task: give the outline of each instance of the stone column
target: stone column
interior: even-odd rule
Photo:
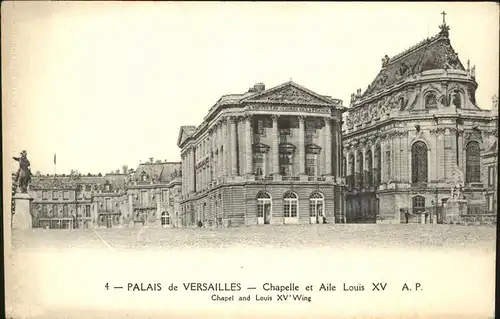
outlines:
[[[338,149],[337,128],[337,124],[336,120],[333,120],[331,129],[332,135],[332,148],[331,152],[332,156],[331,155],[332,161],[332,176],[334,177],[334,181],[335,181],[338,174],[338,153],[337,149]]]
[[[231,134],[230,132],[231,142],[231,175],[235,176],[238,175],[237,158],[238,151],[237,148],[237,138],[236,123],[236,119],[235,117],[231,117],[229,118],[230,122],[230,128]]]
[[[331,125],[331,121],[330,117],[326,118],[325,119],[325,126],[326,130],[325,137],[325,175],[332,175],[332,165],[331,146],[332,142]]]
[[[272,174],[275,175],[279,175],[279,143],[278,122],[278,115],[273,114],[272,117],[272,130],[271,134],[272,144],[271,148],[272,156],[271,154],[272,160]]]
[[[229,138],[227,132],[227,122],[223,119],[221,125],[222,141],[223,147],[222,168],[222,175],[227,177],[228,173],[228,163],[229,151],[230,149],[228,144],[228,140]]]
[[[197,190],[196,165],[196,152],[194,146],[192,149],[192,163],[193,181],[192,183],[193,187],[193,192],[196,192]]]
[[[245,116],[245,151],[246,149],[245,158],[246,168],[245,173],[248,175],[253,175],[252,164],[253,164],[252,145],[252,122],[251,124],[252,119],[250,115]]]
[[[300,175],[304,175],[306,174],[305,167],[306,158],[305,157],[305,138],[304,133],[305,135],[304,128],[304,120],[305,120],[304,116],[298,116],[299,124],[299,140],[298,144],[299,148],[298,147],[299,163],[299,173]]]

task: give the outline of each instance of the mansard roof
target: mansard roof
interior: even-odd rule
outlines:
[[[459,59],[457,54],[451,45],[448,35],[449,27],[445,24],[440,26],[441,31],[435,36],[424,40],[390,59],[387,55],[383,60],[382,68],[374,80],[368,87],[362,96],[366,96],[375,93],[391,86],[411,76],[428,70],[441,69],[456,69],[465,71],[464,67]]]

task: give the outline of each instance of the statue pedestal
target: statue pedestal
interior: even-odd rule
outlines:
[[[447,200],[444,219],[445,224],[446,223],[456,223],[460,221],[460,216],[466,214],[467,212],[467,200],[459,199],[453,199],[448,201]]]
[[[13,196],[15,203],[15,209],[14,213],[12,217],[12,229],[32,229],[32,218],[31,213],[30,206],[32,199],[28,194],[24,193],[18,193]]]

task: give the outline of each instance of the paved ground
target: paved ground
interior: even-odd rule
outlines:
[[[180,249],[192,247],[201,248],[224,248],[237,246],[302,248],[321,247],[325,246],[343,248],[350,247],[365,248],[403,247],[420,248],[476,248],[494,252],[496,241],[496,227],[483,226],[435,225],[401,224],[397,225],[289,225],[210,229],[174,229],[152,228],[95,229],[63,230],[49,230],[35,229],[27,231],[12,230],[12,249],[26,249],[51,248],[56,249],[79,248],[98,248],[115,250],[130,249],[138,250],[147,249]]]

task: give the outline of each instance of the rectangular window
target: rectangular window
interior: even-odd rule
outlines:
[[[69,191],[64,191],[63,194],[63,199],[65,200],[69,200]]]
[[[283,176],[292,176],[292,154],[280,154],[279,162],[280,168],[280,174]]]
[[[91,217],[91,216],[90,207],[91,209],[90,205],[86,205],[85,208],[85,217]]]
[[[59,196],[58,191],[53,191],[53,193],[52,197],[54,200],[58,200]]]
[[[168,201],[168,190],[162,190],[162,201],[164,202]]]
[[[42,199],[44,200],[48,200],[49,194],[49,192],[47,191],[42,191]]]
[[[306,157],[306,172],[308,176],[317,176],[316,167],[316,154],[307,154]]]
[[[285,201],[284,206],[284,217],[288,218],[289,217],[297,217],[297,207],[296,203],[292,203],[291,201]]]
[[[264,121],[263,119],[259,119],[258,121],[257,119],[257,132],[255,132],[261,136],[265,136],[266,135],[265,132]]]
[[[141,203],[143,204],[147,204],[148,202],[148,192],[146,191],[141,191]]]
[[[111,198],[105,198],[105,207],[106,211],[112,211],[112,205]]]
[[[264,156],[266,156],[262,153],[254,153],[253,165],[254,167],[254,174],[257,176],[261,176],[265,175],[264,168]]]

